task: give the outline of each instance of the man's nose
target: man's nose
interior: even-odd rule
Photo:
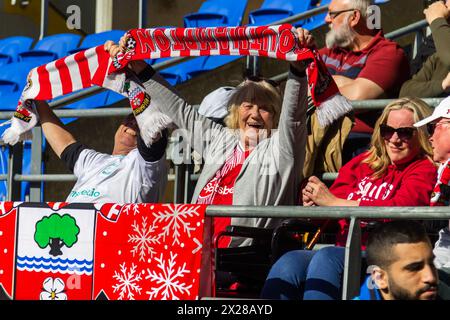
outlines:
[[[436,269],[432,263],[431,265],[427,265],[424,269],[422,273],[422,280],[424,283],[435,284],[437,283],[437,274]]]
[[[327,15],[325,17],[325,21],[327,24],[331,24],[332,22],[332,20],[329,14],[327,12]]]

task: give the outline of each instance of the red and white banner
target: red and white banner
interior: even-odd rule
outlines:
[[[35,205],[6,202],[0,205],[0,265],[0,297],[21,300],[81,300],[100,299],[123,300],[187,300],[198,299],[200,290],[207,293],[210,288],[204,286],[210,284],[210,266],[201,267],[202,259],[209,262],[210,244],[209,240],[204,242],[204,225],[206,206],[198,205],[152,204],[130,204],[126,205],[108,204],[91,206],[61,203],[52,203]],[[201,287],[201,275],[204,281]]]

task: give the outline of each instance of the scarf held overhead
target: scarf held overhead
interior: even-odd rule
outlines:
[[[95,85],[115,91],[129,98],[133,112],[136,117],[143,139],[147,145],[151,144],[161,130],[170,124],[171,120],[153,107],[149,96],[134,75],[124,72],[123,68],[131,61],[169,57],[217,55],[247,55],[268,57],[290,61],[313,61],[307,66],[308,83],[312,99],[317,109],[318,122],[324,127],[351,110],[351,105],[339,92],[335,83],[321,59],[317,50],[299,46],[296,29],[288,24],[276,26],[243,27],[181,28],[132,29],[126,33],[126,50],[112,59],[102,46],[95,47],[32,69],[29,75],[27,85],[24,89],[13,117],[11,127],[6,130],[2,138],[6,143],[14,144],[35,126],[38,120],[33,100],[48,100]]]

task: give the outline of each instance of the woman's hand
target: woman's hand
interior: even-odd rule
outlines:
[[[303,199],[304,203],[308,203],[312,201],[315,204],[321,206],[335,206],[339,199],[332,194],[329,190],[327,186],[315,176],[311,176],[308,180],[307,184],[303,190]],[[308,201],[309,198],[309,202]]]
[[[120,38],[119,44],[114,43],[113,41],[109,40],[105,42],[104,47],[105,51],[109,52],[111,58],[114,58],[119,52],[124,53],[126,50],[126,46],[127,36],[126,34]],[[136,60],[134,61],[129,61],[128,66],[134,73],[138,74],[146,68],[147,64],[145,61],[141,60]]]

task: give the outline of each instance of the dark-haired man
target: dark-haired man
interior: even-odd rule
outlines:
[[[399,220],[381,224],[374,229],[369,236],[366,250],[368,267],[371,273],[362,286],[360,296],[355,300],[436,300],[438,279],[437,271],[434,265],[434,256],[431,243],[422,224],[413,221]]]

